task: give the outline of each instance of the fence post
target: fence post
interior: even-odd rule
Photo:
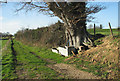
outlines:
[[[95,23],[94,25],[94,37],[95,35]]]
[[[102,24],[100,24],[100,29],[102,29]]]
[[[110,22],[109,21],[109,25],[111,36],[113,36],[113,34]]]

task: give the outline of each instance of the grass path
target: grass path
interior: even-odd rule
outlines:
[[[11,40],[9,40],[5,45],[3,49],[2,50],[2,65],[0,69],[2,69],[2,79],[15,79],[16,78],[15,69],[15,64],[13,60],[14,60],[14,57],[12,53],[11,46]]]
[[[66,79],[64,78],[68,79],[66,78],[73,79],[94,79],[98,78],[90,73],[82,71],[73,66],[69,64],[64,64],[64,59],[65,61],[66,57],[61,56],[58,54],[53,53],[49,50],[45,49],[37,49],[33,47],[31,47],[24,45],[21,43],[17,41],[14,41],[14,49],[16,53],[17,62],[16,67],[16,73],[18,77],[18,79],[62,79],[62,78]]]
[[[0,40],[1,42],[1,46],[4,47],[8,41],[9,40]]]
[[[14,41],[14,48],[16,55],[17,61],[16,68],[16,72],[18,79],[61,79],[65,77],[61,74],[46,66],[48,64],[53,64],[53,61],[46,59],[39,57],[41,56],[36,55],[35,51],[30,50],[31,48],[20,43],[16,41]]]
[[[0,50],[1,53],[2,51],[7,49],[7,47],[11,40],[9,39],[10,40],[0,40],[1,41],[2,41],[2,43],[0,47],[2,47]]]
[[[97,79],[98,77],[93,75],[93,74],[86,72],[82,71],[78,69],[74,66],[70,64],[67,64],[63,61],[67,58],[55,53],[54,53],[47,49],[43,48],[39,48],[27,46],[23,44],[22,43],[15,40],[14,40],[12,41],[11,41],[7,48],[7,51],[4,53],[3,58],[3,79],[69,79]],[[9,54],[8,52],[9,49]],[[7,70],[8,69],[10,70]]]
[[[29,52],[31,53],[37,57],[38,58],[48,62],[49,63],[51,63],[46,65],[46,66],[54,70],[60,74],[61,74],[61,73],[65,75],[63,76],[71,79],[100,79],[98,77],[93,75],[92,73],[87,73],[89,72],[82,71],[73,66],[69,64],[61,63],[57,63],[54,61],[49,59],[41,58],[41,57],[36,55],[34,52]]]

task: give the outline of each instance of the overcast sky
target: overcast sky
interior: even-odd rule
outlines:
[[[23,11],[21,11],[17,14],[14,12],[16,7],[18,6],[14,5],[17,3],[13,2],[9,2],[5,5],[2,5],[2,11],[1,10],[0,12],[0,24],[2,21],[2,26],[0,26],[1,28],[0,27],[0,32],[9,32],[13,34],[17,32],[19,30],[24,27],[25,28],[35,29],[39,27],[47,26],[56,22],[60,19],[56,17],[50,17],[46,15],[40,14],[42,13],[37,13],[36,11],[32,11],[28,13],[26,13]],[[90,24],[96,23],[94,24],[98,25],[102,24],[103,26],[103,28],[109,28],[108,26],[108,22],[111,22],[112,28],[114,28],[118,27],[118,3],[116,2],[104,2],[100,3],[101,2],[97,3],[91,3],[94,4],[101,4],[107,7],[107,9],[103,10],[98,13],[94,15],[97,18],[93,21],[95,22],[87,23],[87,27]],[[2,16],[1,13],[1,11],[2,12]],[[0,8],[1,9],[1,6]]]

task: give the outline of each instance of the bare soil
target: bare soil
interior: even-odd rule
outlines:
[[[47,65],[47,66],[56,71],[60,73],[62,73],[70,79],[100,79],[100,78],[96,76],[91,73],[90,73],[83,71],[80,70],[73,66],[68,64],[60,63],[61,64]]]
[[[54,70],[59,74],[63,74],[65,75],[60,77],[62,77],[72,79],[98,79],[100,78],[96,76],[91,73],[90,73],[83,71],[80,70],[73,66],[69,64],[60,63],[58,64],[54,64],[57,63],[52,60],[48,59],[44,59],[39,56],[38,57],[35,53],[31,52],[33,54],[37,57],[42,59],[48,62],[49,63],[55,63],[53,64],[45,65],[48,67]],[[20,76],[20,78],[21,78],[21,77]],[[22,78],[23,78],[23,77],[22,76]]]

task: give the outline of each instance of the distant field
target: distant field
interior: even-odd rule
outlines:
[[[1,40],[0,41],[2,41],[2,47],[4,47],[8,40]]]
[[[0,40],[0,49],[4,47],[8,40]]]
[[[110,35],[110,29],[96,29],[96,34],[97,34]],[[116,29],[112,29],[113,33],[113,35],[118,35],[118,31],[119,33],[120,31],[119,31]],[[88,29],[88,31],[90,34],[94,34],[94,29]]]

